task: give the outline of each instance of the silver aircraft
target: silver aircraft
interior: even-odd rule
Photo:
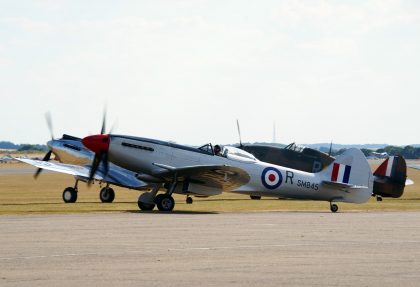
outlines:
[[[94,176],[91,178],[91,164],[94,159],[95,154],[83,146],[80,138],[64,134],[61,139],[51,139],[47,144],[49,151],[42,160],[37,160],[25,158],[15,158],[18,160],[39,168],[35,174],[35,179],[43,169],[69,174],[75,176],[75,185],[64,189],[62,196],[65,203],[73,203],[77,201],[78,185],[78,181],[90,182],[89,179],[99,181],[100,185],[105,184],[105,187],[101,188],[99,195],[101,201],[105,203],[109,203],[113,201],[115,197],[115,192],[109,185],[114,185],[137,190],[150,190],[153,186],[135,178],[135,173],[112,164],[103,163],[98,166]],[[50,162],[50,158],[53,153],[59,162]]]
[[[166,189],[164,193],[158,194],[159,188],[143,193],[137,201],[141,210],[152,210],[156,205],[160,211],[172,211],[176,203],[172,196],[173,192],[188,195],[208,196],[229,192],[251,195],[325,201],[330,202],[330,208],[333,213],[339,209],[335,202],[365,203],[371,197],[373,184],[373,176],[367,161],[362,152],[357,149],[349,149],[336,159],[328,166],[318,173],[309,173],[260,161],[246,151],[233,147],[208,144],[195,148],[158,140],[138,137],[108,134],[102,134],[85,137],[82,142],[85,146],[95,153],[95,159],[92,165],[91,179],[95,174],[96,166],[110,162],[135,173],[137,178],[148,184],[155,184]]]

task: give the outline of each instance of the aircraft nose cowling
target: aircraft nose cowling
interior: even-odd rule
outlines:
[[[109,135],[93,135],[83,138],[82,141],[83,145],[90,150],[97,154],[101,153],[102,152],[107,152],[109,148],[110,140]]]

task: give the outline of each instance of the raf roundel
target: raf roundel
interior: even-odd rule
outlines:
[[[282,175],[279,170],[273,167],[268,167],[263,170],[261,177],[262,183],[267,189],[275,189],[279,187],[282,183]]]

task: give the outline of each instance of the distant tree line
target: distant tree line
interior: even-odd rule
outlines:
[[[0,149],[18,149],[19,147],[20,146],[13,143],[8,141],[0,141]]]
[[[418,147],[408,146],[402,147],[392,146],[388,146],[382,149],[379,149],[375,152],[386,152],[390,155],[402,155],[404,158],[409,159],[416,159],[420,158],[420,148]]]
[[[4,149],[22,151],[45,151],[48,149],[46,145],[32,144],[15,144],[11,142],[5,141],[0,141],[0,149]]]
[[[385,152],[389,155],[391,156],[400,155],[407,159],[419,159],[420,157],[420,147],[407,146],[403,147],[393,146],[386,146],[386,147],[378,149],[376,151],[369,149],[362,148],[361,150],[364,154],[366,157],[371,156],[373,152],[379,153],[383,153]],[[347,149],[344,148],[342,149],[336,150],[332,150],[331,154],[332,156],[336,156],[342,153]]]
[[[34,144],[21,144],[17,150],[18,151],[46,151],[47,149],[48,148],[44,145]]]

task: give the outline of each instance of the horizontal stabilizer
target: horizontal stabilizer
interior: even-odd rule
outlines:
[[[367,186],[354,185],[345,183],[330,181],[323,181],[322,183],[326,185],[338,188],[352,189],[367,188],[369,187]]]
[[[414,181],[410,179],[406,179],[405,185],[407,186],[408,185],[413,185],[414,183]]]

